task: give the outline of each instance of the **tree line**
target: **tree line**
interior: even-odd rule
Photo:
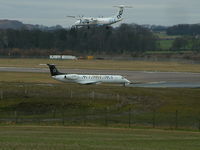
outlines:
[[[61,53],[96,54],[116,54],[127,53],[142,52],[156,49],[156,36],[150,31],[138,25],[132,24],[123,24],[118,27],[114,28],[97,27],[88,29],[87,28],[71,29],[64,29],[52,31],[30,30],[14,30],[10,29],[4,30],[0,30],[0,51],[1,55],[8,55],[8,51],[10,55],[21,55],[21,53],[29,55],[46,55],[55,52]]]
[[[180,24],[178,25],[177,25],[167,28],[167,34],[170,35],[195,35],[193,36],[198,35],[200,34],[200,24]]]

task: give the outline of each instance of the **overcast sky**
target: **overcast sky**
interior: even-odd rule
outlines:
[[[118,10],[111,6],[122,4],[133,6],[133,8],[126,9],[124,13],[124,18],[123,22],[126,23],[149,24],[164,25],[171,25],[183,23],[200,23],[200,0],[0,0],[0,19],[12,19],[21,21],[24,23],[36,24],[40,24],[49,26],[53,26],[58,24],[63,26],[68,27],[73,24],[74,20],[70,18],[66,18],[67,15],[73,15],[77,16],[82,15],[90,17],[90,16],[95,17],[102,16],[107,17],[112,16],[116,14]]]

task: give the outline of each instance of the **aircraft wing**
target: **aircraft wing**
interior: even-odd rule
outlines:
[[[98,20],[93,18],[85,18],[81,21],[85,22],[89,22],[94,24],[98,22]]]
[[[102,82],[94,81],[80,81],[77,83],[85,85],[94,84],[98,84]]]
[[[97,23],[99,21],[97,19],[93,19],[92,22],[93,23]]]

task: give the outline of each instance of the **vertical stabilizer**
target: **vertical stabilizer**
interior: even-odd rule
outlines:
[[[124,11],[124,8],[133,8],[131,6],[119,5],[117,6],[113,6],[119,8],[119,11],[117,15],[116,16],[117,19],[121,19]]]
[[[125,7],[120,7],[119,14],[118,12],[117,19],[121,19],[123,14],[124,8]]]
[[[51,76],[59,75],[63,73],[60,73],[57,69],[54,64],[47,64],[49,67],[51,74]]]

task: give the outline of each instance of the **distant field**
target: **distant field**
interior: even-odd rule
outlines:
[[[59,60],[39,59],[0,59],[0,67],[31,67],[38,68],[47,67],[45,66],[41,66],[38,64],[48,64],[46,63],[56,64],[59,68],[74,69],[104,69],[111,70],[109,69],[116,70],[123,70],[144,71],[161,71],[190,72],[200,72],[200,64],[193,64],[174,62],[165,62],[159,61],[161,62],[145,61],[126,61],[106,60]]]
[[[159,40],[158,43],[160,47],[160,49],[165,50],[169,50],[172,46],[174,40]]]
[[[162,50],[170,50],[170,48],[171,48],[173,43],[176,38],[181,37],[177,35],[178,36],[172,36],[168,35],[164,32],[159,32],[161,33],[154,33],[157,37],[158,35],[159,40],[156,42],[160,45],[157,46]]]
[[[107,128],[94,128],[86,127],[88,128],[80,127],[66,127],[30,126],[10,126],[6,127],[2,126],[0,129],[0,149],[5,150],[65,150],[63,149],[72,150],[130,150],[199,150],[200,144],[200,133],[190,132],[184,132],[156,130],[129,129]]]
[[[153,33],[156,35],[161,39],[175,39],[182,36],[178,35],[167,35],[166,32],[160,32],[158,33]]]

